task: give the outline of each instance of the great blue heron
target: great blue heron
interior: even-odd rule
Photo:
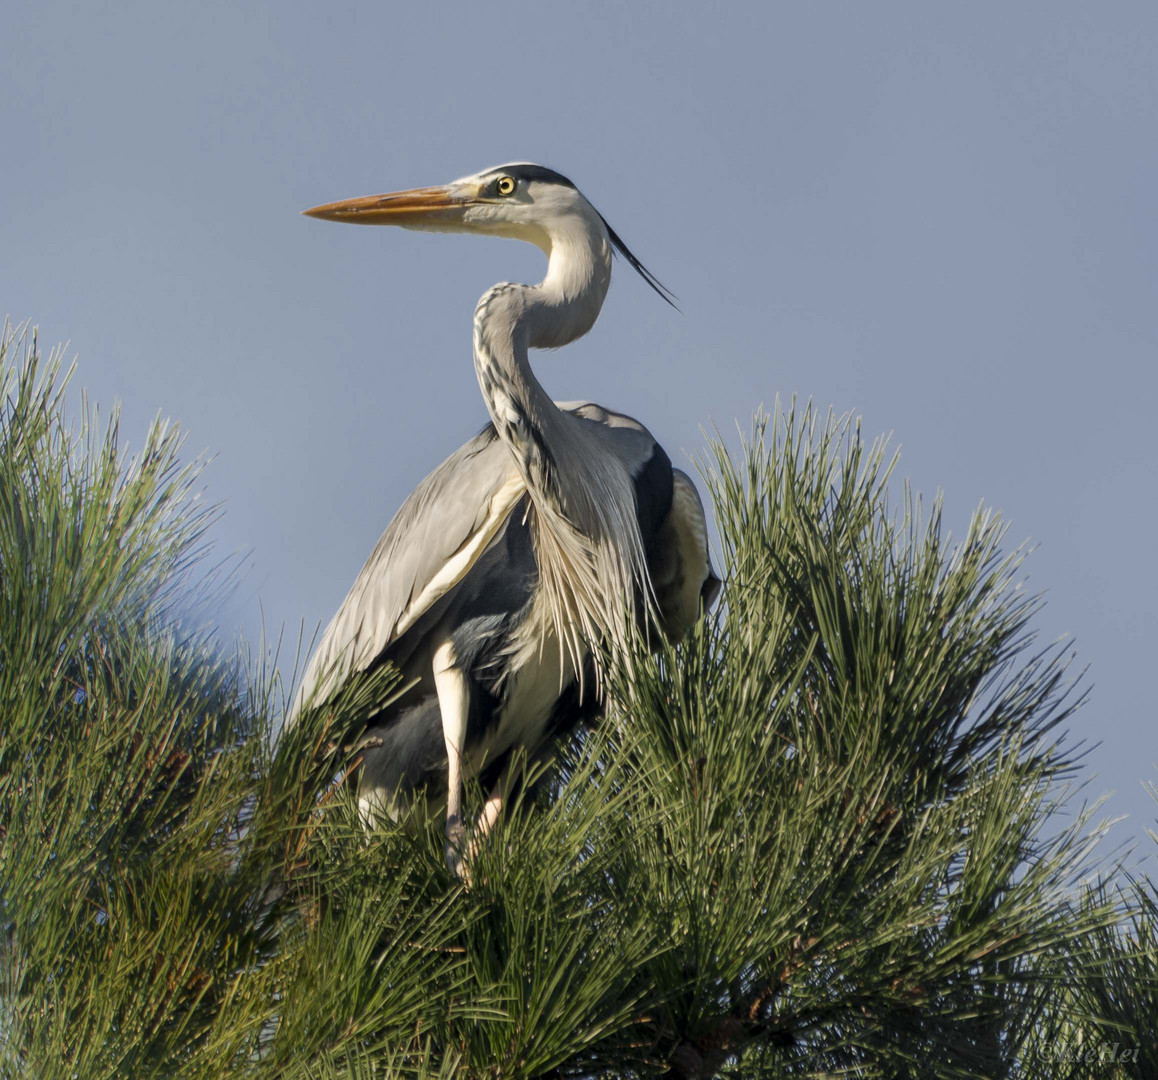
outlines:
[[[457,874],[463,861],[462,784],[464,766],[495,780],[477,831],[491,827],[515,777],[509,763],[518,749],[535,758],[560,733],[597,709],[595,642],[620,644],[633,619],[657,625],[673,640],[685,634],[720,586],[711,568],[702,506],[693,484],[638,421],[590,403],[554,404],[530,370],[528,348],[556,348],[579,338],[595,323],[609,286],[615,250],[666,300],[663,288],[569,180],[544,166],[508,164],[440,186],[347,200],[304,211],[325,220],[511,237],[535,243],[548,257],[547,275],[539,285],[500,283],[482,295],[474,315],[474,367],[492,422],[418,485],[393,518],[316,648],[299,689],[290,717],[330,699],[346,680],[390,661],[411,685],[397,701],[369,721],[359,785],[359,806],[365,819],[395,811],[398,798],[446,774],[447,862]]]

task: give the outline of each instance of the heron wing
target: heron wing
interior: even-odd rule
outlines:
[[[321,638],[303,676],[289,717],[292,722],[306,702],[316,706],[325,703],[352,673],[366,670],[388,647],[464,577],[496,535],[525,490],[509,452],[489,427],[454,453],[420,483],[392,519]]]
[[[390,522],[320,640],[299,685],[288,720],[292,724],[306,702],[314,706],[324,704],[351,674],[368,669],[394,642],[461,581],[496,536],[526,490],[509,450],[490,426],[454,453],[416,487]],[[619,457],[634,478],[656,449],[653,438],[637,420],[588,402],[567,402],[557,406],[590,423],[599,431],[607,452]]]
[[[679,641],[716,599],[721,584],[712,567],[707,534],[707,524],[701,499],[690,477],[680,469],[672,469],[673,494],[670,512],[663,526],[658,558],[650,568],[658,606],[663,617],[664,629],[672,641]]]

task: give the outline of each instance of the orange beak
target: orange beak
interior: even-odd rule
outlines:
[[[302,211],[305,215],[325,220],[362,224],[427,227],[460,222],[462,210],[473,201],[466,195],[445,187],[427,187],[386,194],[362,197],[321,205]]]

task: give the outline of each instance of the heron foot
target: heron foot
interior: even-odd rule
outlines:
[[[445,850],[446,859],[448,868],[453,875],[461,880],[467,880],[469,876],[464,877],[465,865],[465,847],[466,831],[460,817],[455,815],[447,819],[446,832],[447,840]]]

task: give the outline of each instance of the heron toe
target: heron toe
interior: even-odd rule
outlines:
[[[448,868],[455,877],[462,878],[465,861],[465,849],[466,831],[461,819],[453,818],[447,822],[446,831],[447,842],[445,848],[446,859]]]

